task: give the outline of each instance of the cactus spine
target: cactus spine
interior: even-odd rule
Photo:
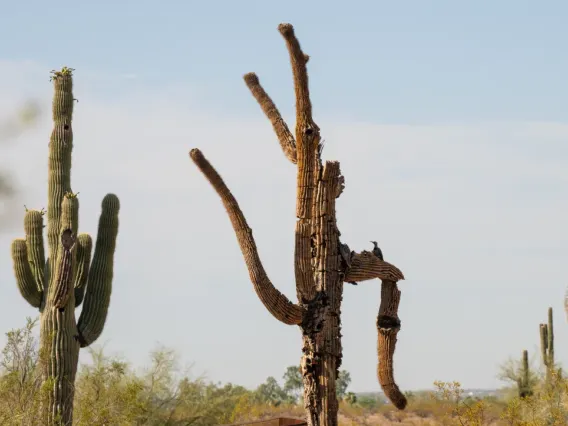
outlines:
[[[521,366],[519,374],[517,381],[518,387],[518,393],[520,398],[524,398],[532,395],[532,389],[530,381],[530,374],[528,358],[528,354],[527,350],[523,350],[522,355]]]
[[[113,194],[107,194],[103,200],[94,255],[91,263],[92,239],[88,234],[78,234],[78,222],[79,200],[71,189],[71,157],[73,144],[72,115],[74,107],[72,69],[65,67],[59,71],[52,71],[52,80],[54,85],[53,112],[54,125],[49,144],[48,183],[48,211],[27,210],[24,219],[25,239],[15,239],[12,244],[12,254],[15,276],[20,293],[29,304],[40,311],[40,360],[42,383],[41,425],[72,425],[74,382],[77,369],[79,349],[88,346],[96,340],[102,332],[107,315],[110,299],[113,274],[113,261],[118,230],[119,199]],[[46,262],[44,247],[43,233],[45,213],[47,216],[47,236],[49,255]],[[75,310],[83,302],[83,306],[78,323],[75,318]]]
[[[555,366],[554,353],[554,343],[553,320],[553,311],[552,307],[549,307],[548,312],[548,324],[540,324],[540,331],[541,353],[544,365],[546,369],[546,382],[548,386],[551,382]]]

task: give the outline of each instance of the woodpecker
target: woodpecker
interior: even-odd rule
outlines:
[[[374,246],[372,253],[381,260],[384,260],[383,255],[381,250],[378,246],[378,243],[375,241],[371,241],[371,242]]]

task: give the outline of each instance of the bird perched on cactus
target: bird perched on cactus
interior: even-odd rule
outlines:
[[[381,260],[384,260],[382,251],[381,250],[378,246],[378,243],[375,241],[371,241],[371,242],[374,246],[372,253]]]

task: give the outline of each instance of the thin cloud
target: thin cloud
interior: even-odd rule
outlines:
[[[434,380],[460,380],[466,387],[494,387],[497,364],[538,340],[536,328],[551,304],[561,316],[566,275],[564,266],[568,251],[568,211],[566,169],[568,126],[563,123],[483,123],[463,125],[394,126],[349,122],[325,116],[317,119],[326,139],[325,158],[340,160],[347,188],[338,201],[338,217],[343,239],[354,249],[369,248],[369,240],[379,241],[387,259],[403,269],[408,279],[402,283],[401,317],[403,324],[396,356],[397,378],[404,389],[429,387]],[[81,230],[95,234],[101,200],[108,191],[121,196],[121,219],[112,302],[104,336],[109,348],[141,364],[157,340],[182,352],[185,361],[195,361],[197,370],[207,370],[212,379],[254,386],[300,360],[300,337],[296,328],[282,326],[271,318],[254,293],[227,216],[214,192],[189,160],[188,150],[198,146],[217,168],[235,194],[253,230],[266,269],[277,286],[291,298],[295,294],[293,271],[293,231],[295,223],[295,169],[283,156],[271,128],[259,111],[252,117],[218,115],[198,107],[199,99],[169,98],[155,88],[108,100],[92,97],[87,82],[82,83],[74,124],[73,190],[81,193]],[[354,390],[376,390],[376,318],[379,300],[379,283],[372,282],[346,289],[343,313],[344,367],[351,372]],[[8,159],[22,187],[28,207],[45,207],[49,120],[44,120],[8,152]],[[0,258],[0,279],[7,284],[5,299],[13,301],[0,311],[0,321],[7,328],[20,326],[30,312],[13,285],[8,249],[11,238],[23,234],[21,228],[0,239],[5,255]],[[269,336],[275,344],[268,354],[258,350],[258,335]],[[1,70],[0,86],[14,82],[6,73],[17,73],[16,66]],[[560,341],[556,347],[559,358],[567,355],[568,345]]]

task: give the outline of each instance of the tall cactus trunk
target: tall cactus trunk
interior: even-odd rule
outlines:
[[[552,384],[555,366],[554,345],[553,313],[552,307],[549,307],[548,312],[548,324],[540,324],[540,330],[541,350],[542,358],[546,371],[546,385],[549,386]]]
[[[40,319],[41,332],[40,337],[40,364],[42,372],[42,380],[44,384],[42,388],[42,407],[41,412],[43,424],[50,425],[71,425],[73,417],[74,385],[77,369],[80,345],[76,337],[76,326],[74,310],[62,311],[54,308],[52,302],[48,300]]]
[[[72,69],[65,67],[60,71],[54,71],[52,77],[54,83],[53,116],[54,126],[49,145],[48,205],[47,214],[47,235],[49,258],[45,259],[43,232],[45,211],[27,210],[24,221],[26,239],[15,239],[12,244],[12,255],[16,280],[21,294],[30,305],[40,310],[40,346],[39,361],[42,373],[40,424],[47,426],[58,425],[70,426],[73,422],[73,408],[74,386],[80,348],[88,346],[101,335],[107,316],[113,275],[113,261],[118,230],[119,200],[114,194],[107,194],[103,200],[95,252],[91,263],[92,239],[88,234],[78,234],[79,199],[71,190],[71,156],[73,144],[72,117],[74,102],[72,90]],[[78,323],[75,317],[75,309],[84,301]]]
[[[341,306],[344,283],[377,279],[396,285],[404,276],[399,269],[383,260],[382,255],[364,251],[356,253],[340,242],[336,219],[336,200],[345,188],[338,161],[321,161],[322,146],[319,128],[313,120],[306,65],[309,58],[302,50],[290,24],[281,24],[278,28],[286,42],[292,66],[296,101],[296,131],[294,137],[273,102],[261,86],[258,77],[253,73],[245,74],[244,79],[251,92],[272,124],[285,156],[297,167],[296,225],[294,266],[298,303],[293,303],[274,286],[268,277],[261,262],[251,230],[235,198],[218,173],[198,149],[190,150],[191,158],[219,195],[229,215],[255,290],[260,300],[271,314],[282,323],[300,326],[303,338],[301,367],[304,387],[304,403],[308,426],[338,426],[338,403],[336,393],[336,382],[342,361],[341,330]],[[380,345],[379,354],[389,350],[390,355],[380,361],[380,368],[390,372],[389,377],[380,383],[398,391],[392,373],[394,347],[396,339],[389,338],[388,346]],[[406,402],[403,397],[392,402],[399,408],[404,408]],[[398,302],[393,312],[391,304],[391,315],[397,318]],[[396,392],[388,392],[386,396],[400,398]]]
[[[528,351],[523,349],[522,355],[520,372],[517,380],[518,388],[518,394],[520,398],[524,398],[532,395],[532,390],[530,380],[530,372],[528,358]]]
[[[341,329],[341,304],[343,296],[343,281],[340,272],[346,268],[340,254],[339,231],[336,224],[335,201],[343,189],[343,178],[340,173],[339,162],[327,162],[320,173],[316,173],[315,198],[312,215],[314,219],[312,226],[314,238],[312,263],[313,279],[316,284],[316,296],[308,304],[312,319],[301,325],[303,336],[303,356],[301,362],[304,387],[304,402],[309,425],[324,425],[337,426],[338,403],[336,391],[336,381],[342,360]],[[322,168],[318,156],[315,163],[315,170]],[[303,161],[300,155],[299,164]]]

